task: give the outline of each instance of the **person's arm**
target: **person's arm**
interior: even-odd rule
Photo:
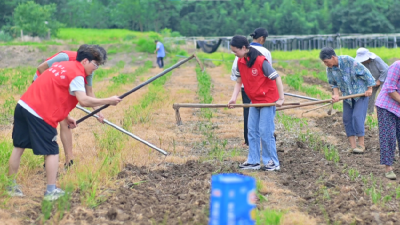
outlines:
[[[53,63],[58,62],[69,61],[69,57],[67,53],[61,52],[50,59],[44,62],[37,67],[39,74],[41,74],[47,69],[51,67]]]
[[[339,88],[335,87],[337,88],[333,88],[332,102],[334,103],[339,101]]]
[[[74,95],[77,99],[80,105],[84,107],[94,107],[103,105],[107,104],[114,105],[118,104],[121,100],[118,96],[114,96],[109,98],[104,99],[100,99],[88,96],[87,97],[84,80],[83,76],[76,76],[71,82],[69,86],[69,90],[71,95]]]
[[[384,83],[386,78],[389,66],[380,58],[378,57],[374,60],[376,63],[376,65],[378,70],[380,74],[380,75],[377,81],[376,81],[378,85],[378,81],[380,86],[381,83]]]
[[[268,61],[269,60],[265,60],[263,63],[262,67],[264,76],[268,78],[268,79],[275,80],[277,87],[279,95],[279,98],[277,102],[276,101],[277,106],[282,106],[282,105],[284,102],[284,94],[282,81],[278,73],[277,72]]]
[[[37,69],[41,75],[45,70],[47,70],[49,67],[46,61],[44,62],[37,67]]]
[[[396,62],[393,64],[388,68],[387,75],[385,82],[383,87],[391,98],[400,104],[400,95],[398,92],[398,88],[397,88],[399,80],[400,80],[400,62]]]
[[[160,48],[160,46],[158,42],[156,45],[156,50],[153,52],[156,53]]]
[[[280,76],[276,78],[276,83],[279,95],[279,98],[277,102],[276,103],[278,107],[279,105],[279,107],[283,105],[284,101],[284,92],[282,80]]]
[[[234,87],[234,92],[233,90],[232,96],[228,103],[228,108],[235,108],[230,104],[235,104],[239,93],[241,89],[242,83],[242,81],[240,77],[238,77],[236,81],[236,83]]]
[[[94,94],[92,86],[89,86],[88,84],[86,85],[85,86],[87,96],[94,98],[95,98],[95,94]],[[100,112],[96,114],[98,116],[97,120],[102,123],[103,123],[105,118],[103,114]],[[99,108],[100,107],[96,106],[91,108],[93,108],[93,110],[95,110]]]
[[[339,90],[337,82],[334,80],[333,75],[331,70],[327,68],[326,72],[327,72],[328,83],[331,85],[333,92],[332,98],[332,102],[334,103],[339,101]]]
[[[86,94],[84,91],[74,91],[74,93],[80,105],[84,107],[93,107],[105,105],[107,104],[112,105],[116,105],[121,101],[122,101],[118,96],[114,96],[107,98],[100,99],[88,96]]]
[[[231,79],[232,81],[236,81],[237,80],[237,76],[238,72],[237,69],[238,57],[235,57],[235,59],[232,65],[231,74]],[[239,74],[240,76],[240,73]]]

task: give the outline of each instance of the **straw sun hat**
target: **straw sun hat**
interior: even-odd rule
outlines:
[[[362,62],[366,61],[370,59],[374,59],[376,58],[376,54],[373,53],[368,50],[369,49],[363,48],[359,48],[357,51],[355,60],[361,63]]]

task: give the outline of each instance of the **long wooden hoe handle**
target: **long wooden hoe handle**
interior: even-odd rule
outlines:
[[[172,105],[175,111],[176,121],[177,125],[182,125],[182,121],[180,115],[179,108],[226,108],[229,106],[226,104],[205,104],[187,103],[176,103]],[[250,107],[263,107],[276,106],[276,104],[274,103],[267,103],[263,104],[233,104],[231,105],[237,108],[241,107],[245,108]],[[282,104],[284,105],[299,105],[302,103],[296,102],[289,102],[287,103]]]
[[[173,104],[173,106],[174,110],[176,108],[226,108],[229,106],[226,104],[207,104],[189,103],[177,103]],[[264,103],[262,104],[231,104],[231,106],[236,107],[241,107],[245,108],[250,107],[263,107],[276,106],[276,104],[274,103]],[[302,103],[298,102],[289,102],[287,103],[282,104],[284,105],[299,105]]]
[[[194,53],[193,55],[175,64],[174,65],[155,76],[153,77],[129,91],[118,97],[121,99],[136,91],[157,79],[183,64],[195,57]],[[99,112],[104,109],[110,106],[111,105],[107,104],[93,111],[89,114],[79,119],[76,123],[78,124],[82,122],[88,118]]]
[[[277,108],[277,111],[288,109],[295,108],[297,108],[305,106],[314,105],[324,103],[332,102],[332,99],[325,99],[327,100],[316,101],[310,102],[300,103],[300,105],[291,106],[281,107]],[[351,98],[362,97],[366,95],[363,92],[362,94],[358,94],[345,96],[339,97],[339,100],[342,100]]]

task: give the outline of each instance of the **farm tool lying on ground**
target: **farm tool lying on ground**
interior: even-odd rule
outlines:
[[[146,81],[118,97],[121,99],[125,98],[127,96],[143,87],[157,79],[163,76],[174,69],[177,68],[183,64],[194,58],[195,58],[197,62],[200,66],[203,72],[204,68],[202,64],[195,54],[193,54],[193,55],[175,64],[174,65],[155,76],[151,78]],[[105,120],[105,123],[130,136],[137,140],[158,151],[167,156],[167,152],[154,146],[146,141],[143,140],[123,129]],[[89,114],[85,116],[76,121],[76,125],[82,122],[88,118],[92,116],[96,117],[96,115],[95,114],[106,108],[110,106],[111,105],[107,104],[91,112],[79,106],[77,106],[77,108],[82,110]]]
[[[173,106],[175,113],[177,125],[182,125],[182,121],[180,115],[179,108],[226,108],[229,106],[226,104],[205,104],[187,103],[174,103]],[[236,108],[257,107],[262,107],[273,106],[277,105],[274,103],[267,103],[263,104],[232,104],[231,106],[235,107]],[[291,103],[285,103],[282,105],[300,105],[300,103],[298,102],[295,102]]]
[[[108,125],[131,137],[140,142],[156,150],[165,155],[168,153],[163,150],[142,139],[129,132],[122,128],[112,123],[105,119],[104,118],[103,122]],[[90,111],[78,105],[75,107],[89,114],[91,113]],[[96,115],[92,115],[97,118],[99,117]]]
[[[182,125],[182,122],[179,111],[179,108],[226,108],[229,106],[226,104],[202,104],[182,103],[174,103],[173,106],[175,113],[177,125]],[[283,107],[277,107],[276,111],[280,111],[282,110],[296,108],[313,105],[326,103],[330,103],[323,106],[324,107],[328,105],[332,105],[332,99],[326,99],[328,100],[323,100],[308,102],[285,103],[284,102]],[[232,106],[237,107],[261,107],[276,106],[276,104],[274,103],[269,103],[265,104],[232,104]],[[341,100],[365,96],[364,92],[363,94],[358,94],[340,97],[339,100]],[[313,109],[312,110],[315,110],[322,107],[318,107]]]

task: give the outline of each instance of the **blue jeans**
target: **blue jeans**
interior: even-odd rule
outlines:
[[[358,101],[353,100],[352,98],[352,107],[350,107],[350,106],[347,102],[343,101],[343,122],[344,124],[347,137],[353,136],[362,137],[365,135],[365,130],[364,126],[368,107],[369,97],[360,97]]]
[[[164,66],[163,57],[157,57],[157,63],[159,67],[159,68],[163,68]]]
[[[262,152],[262,160],[265,165],[271,160],[276,164],[274,165],[279,165],[278,154],[277,156],[276,145],[274,135],[274,128],[275,130],[274,120],[276,109],[275,105],[270,107],[250,107],[249,113],[248,124],[248,128],[249,150],[247,162],[253,164],[260,163],[260,142],[261,140]]]

